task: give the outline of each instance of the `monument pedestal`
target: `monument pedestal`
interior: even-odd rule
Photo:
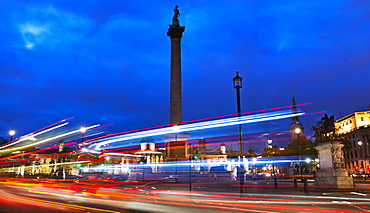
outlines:
[[[187,141],[188,139],[191,135],[187,133],[175,133],[171,134],[167,134],[161,138],[165,141],[166,147],[165,159],[169,161],[178,160],[188,160],[188,145]]]
[[[324,143],[314,148],[318,151],[320,163],[320,168],[317,173],[315,179],[315,186],[320,186],[340,188],[354,188],[353,180],[352,177],[349,177],[347,170],[344,170],[345,166],[343,151],[342,149],[344,145],[336,141]]]

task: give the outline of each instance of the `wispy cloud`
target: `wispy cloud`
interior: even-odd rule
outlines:
[[[18,29],[22,36],[24,47],[28,49],[33,49],[40,45],[46,45],[49,47],[53,48],[62,42],[65,45],[71,41],[75,41],[83,38],[89,31],[91,27],[89,20],[72,13],[57,9],[51,6],[44,6],[46,7],[34,8],[28,8],[25,10],[15,12],[16,14],[14,22],[18,23]]]
[[[23,40],[27,49],[33,49],[35,45],[40,44],[41,44],[46,41],[49,34],[49,25],[47,24],[43,24],[35,23],[27,22],[29,23],[21,24],[19,26],[20,31],[22,34]]]

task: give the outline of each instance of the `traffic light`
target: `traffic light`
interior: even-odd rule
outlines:
[[[194,155],[193,159],[196,160],[200,158],[196,155]]]
[[[83,165],[80,163],[78,163],[77,166],[79,168]]]
[[[355,166],[354,168],[355,170],[359,170],[359,166]]]
[[[368,164],[367,169],[370,170],[370,165],[369,166]]]

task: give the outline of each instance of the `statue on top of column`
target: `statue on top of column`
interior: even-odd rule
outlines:
[[[174,11],[174,15],[172,19],[172,25],[179,25],[179,21],[178,18],[180,14],[180,13],[178,9],[178,5],[176,5]]]

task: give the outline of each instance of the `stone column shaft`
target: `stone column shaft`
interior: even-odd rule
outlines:
[[[181,62],[181,39],[179,38],[172,38],[171,41],[171,66],[170,99],[170,123],[172,124],[177,123],[181,123],[182,121],[182,95]]]
[[[182,86],[181,77],[182,79],[181,70],[181,42],[182,34],[185,30],[185,26],[174,25],[170,25],[167,34],[171,40],[171,65],[170,70],[171,74],[170,91],[170,124],[181,124],[182,120]]]

